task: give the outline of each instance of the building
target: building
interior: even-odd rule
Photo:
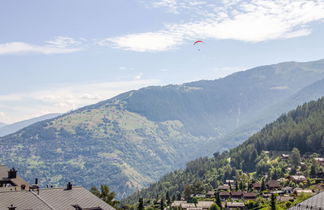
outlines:
[[[239,191],[233,191],[229,194],[231,194],[231,198],[234,200],[238,200],[242,199],[243,195],[243,192]]]
[[[42,189],[37,186],[37,179],[35,185],[31,185],[17,175],[17,171],[14,169],[9,169],[4,166],[0,166],[0,183],[2,183],[2,187],[0,187],[0,209],[13,210],[84,210],[114,210],[114,208],[109,205],[84,188],[82,187],[75,187],[70,183],[67,184],[66,188],[48,188]]]
[[[245,209],[245,204],[241,202],[227,202],[225,206],[225,209],[230,209],[228,210],[233,209]]]
[[[259,183],[254,183],[252,186],[254,190],[259,191],[261,190],[261,184]]]
[[[288,179],[296,183],[299,183],[307,181],[307,178],[305,176],[301,175],[292,175],[288,177]]]
[[[30,187],[29,183],[27,182],[19,176],[18,177],[17,170],[14,168],[10,169],[3,165],[0,165],[0,187],[11,187],[16,189],[14,190],[19,190],[24,189],[28,190]]]
[[[277,190],[281,188],[280,183],[278,181],[274,180],[271,180],[266,183],[266,187],[270,190]]]
[[[257,194],[253,192],[245,192],[247,193],[243,193],[243,199],[246,200],[256,200],[257,198]]]
[[[290,210],[307,210],[311,209],[316,210],[323,210],[324,208],[324,192],[322,192],[304,201],[289,209]]]
[[[231,196],[230,192],[220,192],[219,195],[221,200],[223,200],[223,201],[230,198]]]
[[[226,191],[230,190],[230,186],[228,184],[225,184],[223,185],[218,186],[217,190],[218,189],[220,191]]]

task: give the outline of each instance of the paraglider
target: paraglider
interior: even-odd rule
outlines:
[[[199,43],[205,43],[203,41],[199,40],[196,41],[192,44],[195,45]]]
[[[195,45],[199,44],[204,43],[203,41],[199,40],[196,41],[192,44]],[[200,48],[198,48],[198,51],[200,51]]]

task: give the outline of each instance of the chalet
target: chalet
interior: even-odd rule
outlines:
[[[226,180],[225,183],[231,185],[232,185],[236,182],[233,180]]]
[[[312,195],[315,193],[311,190],[309,189],[305,189],[297,188],[295,190],[294,188],[294,193],[298,196],[302,194],[308,194]]]
[[[83,187],[72,187],[71,189],[63,188],[53,188],[39,189],[36,191],[30,190],[8,191],[4,191],[0,192],[0,209],[8,209],[10,206],[13,209],[22,209],[45,210],[83,210],[87,209],[98,210],[113,210],[115,209],[94,195]]]
[[[223,200],[223,201],[230,198],[231,196],[230,192],[220,192],[219,195],[221,200]]]
[[[241,202],[227,202],[225,206],[225,209],[245,209],[245,204]]]
[[[261,190],[261,184],[259,183],[254,183],[252,186],[254,190],[259,191]]]
[[[299,183],[307,181],[307,178],[305,176],[301,175],[292,175],[288,177],[288,179],[296,183]]]
[[[214,203],[213,201],[199,201],[196,206],[198,208],[200,208],[204,210],[208,210]]]
[[[266,183],[266,187],[270,190],[277,190],[281,188],[280,183],[278,181],[274,180],[271,180]]]
[[[239,191],[234,191],[229,194],[231,194],[231,198],[234,200],[238,200],[242,199],[243,195],[243,192]]]
[[[217,190],[218,189],[220,191],[226,191],[230,190],[230,186],[228,184],[225,184],[223,185],[218,186]]]
[[[175,202],[170,206],[175,207],[179,207],[184,210],[199,210],[197,209],[203,210],[207,210],[211,207],[214,202],[212,201],[200,201],[196,204],[192,203],[187,203],[186,201],[182,202],[183,201],[179,201],[177,202],[175,204]]]
[[[243,193],[243,199],[246,200],[256,200],[257,196],[257,194],[252,192],[246,192],[248,193]]]
[[[206,194],[206,198],[211,198],[215,196],[215,191],[208,191]]]
[[[185,202],[187,203],[182,203],[180,207],[181,207],[181,209],[185,210],[189,209],[196,208],[196,205],[193,203],[189,203]]]
[[[43,189],[38,187],[38,179],[35,180],[35,185],[31,185],[17,175],[17,170],[8,168],[5,166],[0,166],[0,204],[0,209],[19,210],[19,209],[40,210],[111,210],[115,209],[109,205],[84,188],[82,187],[76,187],[69,183],[67,184],[66,188],[47,188]]]
[[[10,169],[3,165],[0,165],[0,187],[12,187],[16,189],[14,190],[29,190],[30,186],[28,182],[27,182],[19,176],[18,177],[17,170],[13,168],[11,169]]]

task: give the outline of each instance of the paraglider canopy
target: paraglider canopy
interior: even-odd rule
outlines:
[[[196,41],[192,44],[195,45],[198,43],[203,43],[203,41],[199,40]]]

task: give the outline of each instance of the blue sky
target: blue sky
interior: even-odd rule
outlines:
[[[324,58],[324,0],[189,0],[58,0],[54,1],[34,0],[25,1],[13,0],[8,1],[0,0],[0,122],[10,123],[49,113],[57,112],[61,113],[103,100],[125,91],[151,85],[179,84],[200,79],[216,79],[241,70],[260,65],[276,63],[284,61],[306,61]],[[192,46],[195,40],[204,40],[203,44]]]

